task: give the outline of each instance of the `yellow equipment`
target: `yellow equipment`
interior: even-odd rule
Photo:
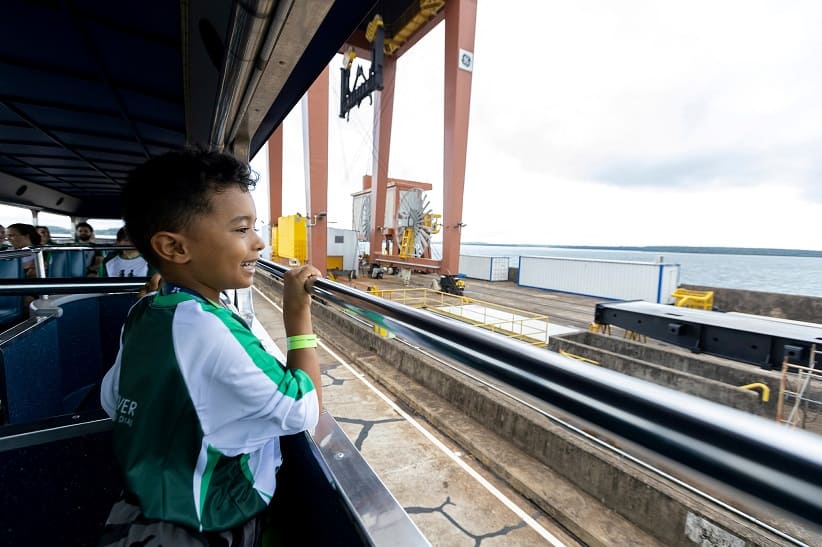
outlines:
[[[299,214],[282,217],[278,218],[278,226],[272,228],[272,237],[271,246],[273,258],[283,258],[303,264],[308,261],[308,228],[306,218]],[[357,256],[356,233],[352,230],[342,230],[328,227],[326,267],[326,271],[348,271],[356,273],[357,267]]]
[[[678,288],[671,294],[675,299],[675,305],[679,307],[684,307],[707,310],[713,310],[714,291],[701,291]]]
[[[307,262],[307,231],[306,218],[298,214],[284,217],[279,217],[277,229],[272,231],[273,238],[276,237],[276,242],[272,241],[272,250],[280,257],[298,260],[301,264]]]
[[[399,256],[402,258],[406,258],[414,256],[414,245],[415,241],[414,236],[414,227],[404,227],[403,232],[400,248]]]

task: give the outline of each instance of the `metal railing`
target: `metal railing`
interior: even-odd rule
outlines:
[[[322,279],[315,279],[310,290],[318,298],[361,316],[409,341],[462,363],[563,410],[728,486],[816,524],[822,526],[822,439],[804,431],[789,429],[767,420],[605,369],[590,367],[569,366],[567,358],[533,346],[513,344],[505,338],[491,335],[465,325]],[[134,292],[141,288],[146,279],[87,279],[23,280],[0,280],[0,295],[42,293]],[[261,269],[280,279],[288,269],[261,259],[258,264]]]
[[[15,258],[20,258],[34,256],[35,271],[37,278],[47,278],[47,266],[45,260],[44,253],[67,252],[80,252],[85,251],[104,252],[128,250],[135,250],[134,246],[127,246],[111,244],[79,245],[77,244],[65,244],[61,245],[57,245],[35,246],[28,248],[17,250],[6,250],[0,251],[0,259]]]
[[[822,525],[822,439],[806,432],[787,429],[773,422],[603,368],[571,366],[565,357],[533,346],[513,344],[501,337],[491,336],[468,326],[386,300],[322,279],[315,279],[310,290],[318,298],[361,316],[409,341],[462,363],[606,430],[719,482],[817,525]],[[287,268],[261,259],[259,268],[281,279]]]
[[[390,289],[369,288],[368,293],[408,306],[425,309],[431,312],[456,319],[524,342],[544,347],[548,342],[548,316],[533,313],[497,304],[425,288]]]
[[[138,292],[150,278],[144,278],[135,277],[131,278],[86,278],[20,279],[0,279],[0,296],[13,295],[47,294],[51,295],[60,294],[120,293],[125,292]]]

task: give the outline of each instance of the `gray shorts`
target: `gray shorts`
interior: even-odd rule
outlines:
[[[125,501],[118,501],[111,509],[98,547],[172,547],[259,547],[262,540],[262,515],[251,519],[244,524],[230,530],[215,532],[201,532],[175,523],[145,518],[137,506]]]

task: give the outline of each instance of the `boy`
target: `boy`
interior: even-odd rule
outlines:
[[[126,486],[125,498],[112,508],[100,545],[259,545],[261,516],[275,490],[277,470],[282,462],[278,437],[315,427],[321,406],[320,376],[306,283],[320,272],[311,265],[289,271],[284,278],[283,313],[289,348],[286,368],[265,351],[241,318],[218,304],[221,290],[251,286],[258,254],[265,244],[253,228],[257,213],[248,189],[254,185],[248,165],[218,152],[188,151],[172,152],[148,161],[131,174],[123,194],[126,227],[133,244],[164,278],[161,288],[138,301],[129,313],[121,337],[121,348],[113,367],[106,375],[100,392],[103,406],[114,421],[114,453]]]
[[[98,277],[144,277],[151,276],[155,273],[140,252],[136,250],[123,250],[118,252],[113,252],[108,255],[99,266],[98,273]],[[116,237],[116,245],[123,246],[131,246],[132,243],[124,226],[118,230]]]

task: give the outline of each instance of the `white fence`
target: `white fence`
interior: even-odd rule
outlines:
[[[470,278],[491,281],[505,281],[508,279],[509,257],[496,257],[465,255],[460,255],[459,266],[459,273]]]

